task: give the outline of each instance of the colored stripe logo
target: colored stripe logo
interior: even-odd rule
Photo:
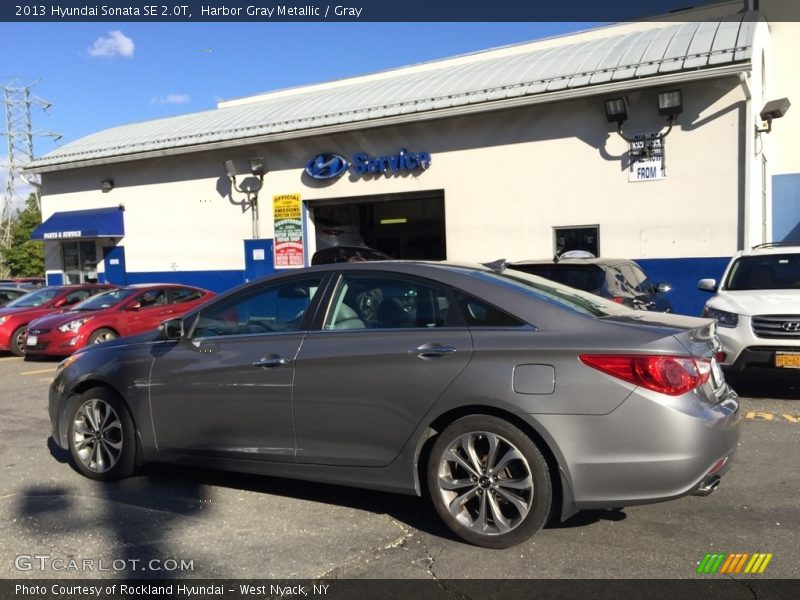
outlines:
[[[696,572],[700,574],[763,574],[767,566],[774,556],[773,553],[707,553],[699,565]]]

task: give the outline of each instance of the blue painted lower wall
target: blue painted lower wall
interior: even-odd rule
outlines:
[[[222,270],[220,271],[177,271],[155,272],[130,272],[126,273],[127,284],[148,283],[178,283],[200,287],[218,293],[223,292],[240,284],[244,283],[244,270]]]
[[[645,271],[653,283],[665,282],[671,284],[673,290],[667,295],[673,306],[673,313],[700,316],[705,303],[712,295],[697,289],[698,279],[713,278],[719,281],[731,257],[712,257],[705,258],[636,259],[636,261]]]

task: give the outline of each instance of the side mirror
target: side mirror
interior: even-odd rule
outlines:
[[[161,323],[158,328],[158,339],[163,340],[179,340],[183,338],[184,334],[184,326],[182,318],[172,318]]]
[[[702,279],[698,281],[697,286],[699,290],[710,292],[717,292],[717,283],[715,279]]]
[[[141,303],[137,301],[131,303],[126,306],[125,305],[125,310],[130,311],[138,311],[141,307]]]
[[[671,292],[672,288],[671,284],[665,282],[661,282],[656,284],[655,289],[657,293],[666,293]]]

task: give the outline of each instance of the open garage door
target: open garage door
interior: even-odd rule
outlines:
[[[338,246],[366,245],[397,259],[446,260],[446,242],[444,192],[439,190],[414,194],[397,194],[355,197],[311,203],[311,218],[314,224],[317,250]]]

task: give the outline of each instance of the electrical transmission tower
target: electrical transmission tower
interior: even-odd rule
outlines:
[[[15,217],[15,208],[23,205],[25,200],[22,196],[21,190],[32,186],[39,202],[39,178],[32,175],[23,175],[21,171],[34,157],[33,141],[35,137],[51,137],[58,140],[61,136],[53,132],[33,130],[31,112],[33,107],[38,107],[45,111],[50,107],[50,103],[30,93],[39,80],[25,85],[13,80],[2,87],[2,99],[5,109],[5,130],[3,134],[7,139],[7,164],[0,165],[0,169],[6,169],[6,180],[0,215],[0,250],[10,247],[11,241],[11,225]],[[0,271],[4,270],[0,264]]]

